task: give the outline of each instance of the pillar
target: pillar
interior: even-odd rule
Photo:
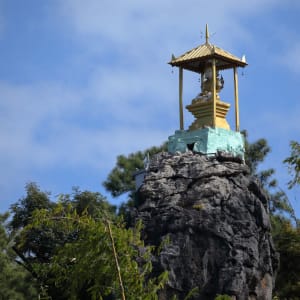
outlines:
[[[239,116],[239,107],[238,90],[238,80],[237,67],[234,67],[234,85],[235,103],[235,115],[236,131],[238,132],[240,131]]]
[[[180,130],[184,130],[184,126],[183,109],[183,102],[182,98],[183,90],[183,69],[181,66],[179,69],[179,106],[180,124]]]
[[[213,111],[213,120],[212,125],[214,129],[216,126],[216,61],[214,57],[212,60],[212,93]]]

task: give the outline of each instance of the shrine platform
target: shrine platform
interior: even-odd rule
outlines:
[[[244,160],[244,154],[245,150],[244,145],[244,139],[243,135],[239,132],[234,131],[221,128],[206,127],[200,129],[189,131],[181,130],[177,130],[174,135],[170,136],[168,140],[168,150],[170,153],[174,153],[178,151],[183,153],[189,150],[207,155],[213,155],[220,151],[230,154],[233,156],[239,157]]]

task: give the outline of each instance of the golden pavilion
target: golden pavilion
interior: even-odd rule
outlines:
[[[240,59],[232,54],[214,45],[209,42],[209,35],[208,26],[206,25],[205,43],[177,57],[173,56],[169,64],[179,68],[179,102],[180,130],[176,130],[175,135],[169,137],[168,150],[173,153],[177,151],[185,153],[188,149],[205,154],[214,154],[220,151],[229,153],[235,156],[244,157],[244,140],[240,133],[238,87],[238,76],[237,69],[240,67],[244,68],[247,64],[244,57]],[[200,74],[201,80],[201,91],[192,101],[190,105],[186,106],[187,110],[192,113],[195,118],[194,122],[189,126],[188,130],[184,130],[183,105],[182,93],[183,89],[183,69]],[[219,94],[224,85],[224,80],[221,74],[222,70],[233,69],[234,92],[235,114],[235,131],[230,130],[230,126],[225,118],[230,108],[230,104],[222,101]]]

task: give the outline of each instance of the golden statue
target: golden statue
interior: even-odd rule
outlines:
[[[213,86],[212,70],[211,66],[207,66],[204,71],[201,75],[201,91],[192,101],[192,103],[195,103],[204,101],[208,101],[212,99],[212,84]],[[217,71],[216,78],[216,93],[217,100],[220,100],[219,93],[223,88],[224,86],[224,80],[222,74],[220,77],[219,71]]]

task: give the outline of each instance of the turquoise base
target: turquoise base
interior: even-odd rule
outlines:
[[[178,151],[183,153],[190,150],[208,155],[213,155],[220,151],[230,154],[236,157],[244,158],[244,139],[241,133],[221,128],[211,128],[206,128],[190,131],[179,130],[175,132],[175,134],[169,137],[168,146],[168,150],[170,153],[174,153]]]

